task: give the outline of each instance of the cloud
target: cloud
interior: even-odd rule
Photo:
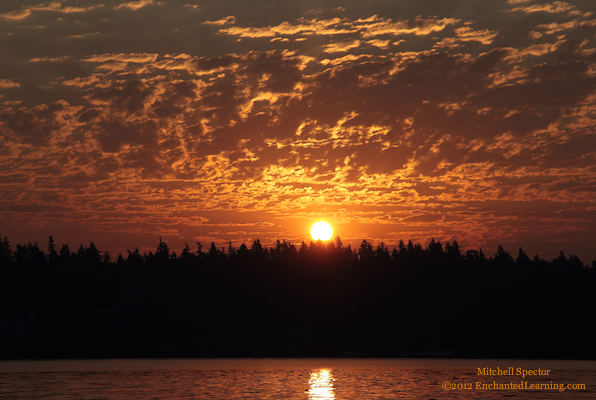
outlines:
[[[33,62],[59,62],[64,61],[70,59],[70,57],[69,56],[55,57],[51,57],[48,56],[44,57],[38,57],[32,58],[28,61]]]
[[[361,239],[363,234],[394,244],[400,235],[422,240],[457,237],[483,246],[525,239],[530,231],[579,232],[560,236],[586,244],[594,233],[595,214],[587,211],[594,200],[595,115],[596,65],[591,47],[593,22],[564,14],[578,9],[569,6],[552,22],[553,13],[534,13],[524,29],[506,25],[521,16],[500,12],[474,16],[475,22],[456,12],[424,17],[416,6],[410,13],[391,14],[371,6],[376,15],[360,19],[346,10],[336,19],[332,9],[317,13],[318,19],[305,19],[290,11],[282,17],[251,19],[241,8],[234,12],[239,21],[218,11],[202,10],[203,19],[176,4],[167,10],[181,13],[171,22],[150,11],[131,14],[126,25],[117,25],[113,6],[77,17],[46,24],[46,28],[16,28],[4,37],[9,53],[0,106],[0,178],[3,227],[37,226],[55,229],[97,230],[110,236],[167,233],[179,238],[208,237],[225,244],[228,235],[262,235],[263,241],[286,237],[302,241],[301,224],[322,215],[337,219],[341,238]],[[67,7],[50,3],[32,11],[40,24]],[[137,34],[161,23],[165,26],[150,36]],[[540,41],[527,40],[530,29],[544,36]],[[568,39],[546,37],[573,30]],[[515,2],[517,8],[535,3]],[[272,222],[257,224],[261,216]],[[156,3],[132,2],[143,7]]]
[[[20,21],[32,15],[32,11],[43,11],[58,12],[66,14],[75,13],[80,13],[103,7],[105,6],[102,3],[96,6],[80,7],[75,7],[69,6],[63,7],[62,3],[57,1],[45,4],[41,4],[34,6],[26,7],[20,10],[15,10],[4,14],[0,14],[0,18],[11,21]]]
[[[162,5],[162,3],[160,2],[156,2],[153,0],[137,0],[139,1],[134,1],[122,3],[114,8],[118,10],[121,9],[127,8],[131,10],[135,11],[147,6],[152,5]]]
[[[102,80],[99,76],[95,75],[94,77],[93,75],[88,77],[80,77],[70,80],[66,80],[61,83],[68,86],[74,86],[82,88],[83,87],[87,87],[91,86],[96,87],[101,87]]]
[[[12,21],[19,21],[24,19],[31,15],[31,10],[29,9],[24,9],[22,10],[15,10],[7,13],[1,14],[0,15],[1,18],[5,20]]]
[[[577,7],[568,3],[560,1],[553,1],[555,2],[544,4],[535,4],[530,6],[524,7],[517,7],[510,10],[513,11],[519,11],[529,13],[539,12],[556,13],[563,13],[567,12],[571,15],[582,15],[582,13],[576,9]]]
[[[94,55],[84,59],[84,61],[91,62],[96,62],[101,63],[105,62],[114,61],[128,63],[141,63],[154,62],[157,58],[159,54],[137,53],[130,53],[128,54],[122,53],[118,54],[104,54]]]
[[[16,82],[14,82],[10,80],[4,79],[0,79],[0,88],[7,88],[20,87],[20,84]]]
[[[372,40],[368,40],[366,43],[372,46],[374,46],[382,49],[386,49],[388,48],[390,44],[390,40],[386,40],[374,39]]]
[[[11,136],[11,140],[15,142],[33,146],[50,144],[51,140],[61,135],[63,129],[67,131],[71,129],[71,123],[73,116],[77,113],[80,108],[74,107],[63,101],[59,101],[46,105],[41,105],[28,109],[21,109],[7,113],[0,114],[0,124]]]
[[[42,11],[55,11],[64,13],[68,14],[69,13],[79,13],[91,10],[105,6],[102,4],[96,6],[80,7],[70,7],[72,6],[63,7],[61,2],[51,2],[46,5],[42,4],[30,8],[31,10]]]
[[[228,16],[219,20],[211,21],[207,21],[203,22],[204,24],[221,26],[223,25],[234,24],[236,20],[237,19],[233,16]]]
[[[390,19],[384,19],[375,15],[366,19],[350,20],[346,18],[335,18],[323,20],[313,19],[300,19],[298,24],[283,22],[277,26],[257,27],[249,27],[245,28],[237,26],[228,28],[220,29],[218,33],[229,35],[251,38],[260,38],[280,36],[307,35],[316,35],[321,36],[357,33],[364,38],[386,35],[402,35],[406,34],[425,35],[443,30],[446,26],[457,23],[459,20],[451,18],[438,19],[417,17],[413,19],[394,22]]]
[[[68,35],[69,38],[83,38],[89,36],[98,35],[101,33],[98,31],[96,32],[91,32],[80,34]]]
[[[523,48],[518,49],[514,48],[508,48],[509,52],[508,56],[505,58],[510,59],[519,60],[527,56],[535,56],[537,57],[545,55],[554,50],[554,45],[549,43],[544,43],[540,44],[533,45]]]
[[[350,29],[343,29],[336,26],[342,21],[338,18],[327,20],[319,20],[315,19],[309,20],[301,20],[302,23],[295,25],[288,22],[283,22],[279,25],[260,28],[254,27],[243,28],[237,26],[228,28],[220,29],[218,33],[229,35],[251,38],[261,38],[288,35],[333,35],[351,33]]]
[[[367,19],[360,19],[356,21],[356,25],[361,33],[363,37],[370,37],[382,35],[402,35],[407,34],[422,35],[426,35],[443,30],[447,26],[459,22],[459,19],[449,18],[444,18],[439,20],[435,18],[424,18],[420,16],[410,20],[393,22],[389,19],[382,19],[375,15]]]
[[[361,42],[358,40],[352,40],[349,39],[339,42],[330,43],[325,46],[324,50],[326,53],[345,52],[353,48],[359,47]]]
[[[485,45],[490,45],[494,37],[498,35],[498,32],[487,30],[476,31],[468,26],[455,29],[459,41],[477,41]]]

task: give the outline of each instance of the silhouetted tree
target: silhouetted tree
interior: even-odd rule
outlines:
[[[254,262],[259,263],[260,263],[264,262],[267,257],[267,251],[261,244],[259,239],[257,237],[257,239],[253,241],[253,244],[250,250]]]
[[[166,243],[162,241],[160,236],[159,240],[160,240],[158,247],[154,256],[157,260],[158,262],[160,261],[162,262],[169,259],[170,257],[170,252],[169,247]]]
[[[5,237],[3,239],[0,235],[0,267],[10,265],[13,261],[13,252],[9,243],[7,236],[3,236]]]
[[[239,260],[243,260],[244,261],[248,260],[250,252],[247,246],[243,243],[242,243],[239,248],[237,254]]]
[[[500,245],[494,258],[487,260],[482,251],[470,249],[463,256],[457,240],[443,245],[433,239],[425,250],[417,243],[401,241],[391,252],[382,241],[375,248],[365,239],[356,251],[336,237],[332,242],[314,241],[297,249],[292,243],[279,240],[269,249],[255,239],[250,249],[243,243],[236,250],[230,241],[227,250],[212,243],[206,252],[199,244],[199,252],[194,254],[186,243],[178,257],[161,238],[155,253],[140,255],[137,247],[126,259],[119,253],[115,269],[108,252],[99,252],[95,244],[81,245],[74,259],[66,243],[60,251],[57,264],[49,263],[37,244],[17,245],[12,268],[0,268],[0,293],[11,301],[2,303],[1,312],[33,313],[38,319],[38,333],[20,345],[18,340],[0,341],[0,358],[15,357],[9,346],[19,346],[21,352],[29,351],[27,346],[39,346],[29,355],[51,355],[54,348],[66,349],[72,357],[104,355],[105,349],[114,349],[114,356],[253,356],[255,351],[274,356],[340,356],[347,351],[362,351],[374,356],[402,356],[412,350],[431,352],[454,349],[458,356],[491,357],[596,357],[596,345],[590,335],[590,314],[596,303],[596,260],[589,269],[575,256],[562,253],[548,262],[537,256],[531,262],[520,247],[516,261]],[[88,322],[96,309],[112,309],[126,329],[111,338],[90,330]],[[494,318],[521,304],[531,304],[536,298],[542,302],[527,313],[514,313],[506,320]],[[307,326],[312,335],[300,344],[304,350],[296,350],[296,326]],[[0,237],[0,258],[6,264],[11,251],[7,239]],[[508,334],[513,328],[537,340],[530,343]],[[466,310],[470,317],[455,321],[450,316],[451,310]],[[552,326],[552,314],[568,316],[562,327]],[[50,236],[48,254],[56,252]],[[502,268],[508,265],[526,268]]]
[[[198,247],[196,254],[198,259],[201,260],[205,258],[205,254],[203,251],[203,246],[200,242],[196,241],[196,243]]]
[[[28,244],[22,246],[17,244],[16,248],[15,257],[17,264],[22,266],[35,267],[43,267],[46,263],[46,256],[42,251],[36,241],[33,245],[30,241]]]
[[[70,265],[70,264],[72,260],[72,253],[70,252],[68,244],[63,244],[61,248],[59,253],[60,261],[61,264],[67,266],[65,265]]]
[[[119,253],[116,261],[116,265],[119,267],[124,267],[126,265],[126,261],[123,257],[121,253]]]
[[[365,240],[363,240],[360,246],[358,253],[360,261],[365,264],[368,264],[372,262],[375,254],[372,245]]]
[[[440,241],[435,242],[434,238],[432,238],[425,252],[431,265],[434,266],[439,266],[443,262],[445,254],[443,251],[443,247]]]
[[[453,240],[453,244],[446,243],[445,250],[448,263],[452,266],[456,266],[460,265],[463,259],[462,257],[461,250],[457,241],[458,240]]]
[[[300,248],[298,252],[299,255],[301,260],[302,260],[306,259],[306,256],[308,252],[308,248],[307,244],[303,241],[302,242]]]
[[[216,247],[214,242],[212,242],[212,243],[207,254],[207,261],[212,265],[219,265],[224,262],[227,258],[224,249],[220,250]]]
[[[144,257],[139,253],[139,249],[135,247],[134,253],[127,249],[128,255],[127,259],[126,261],[129,266],[134,268],[138,268],[143,266],[144,262]]]
[[[111,255],[109,254],[108,250],[105,250],[102,255],[101,260],[102,265],[106,266],[108,267],[112,265],[111,259]]]
[[[89,266],[97,267],[102,264],[102,255],[93,242],[90,242],[88,249],[81,246],[83,250],[83,255],[84,263]]]
[[[528,256],[526,254],[521,247],[520,247],[518,251],[518,256],[515,263],[521,266],[527,266],[530,264],[530,260]]]
[[[185,243],[185,248],[183,249],[179,258],[180,262],[185,266],[189,266],[193,265],[196,261],[196,256],[190,249],[187,243]]]
[[[507,252],[504,249],[501,245],[499,245],[494,260],[495,264],[500,267],[510,267],[514,265],[514,260],[512,256]]]
[[[59,262],[60,258],[56,250],[54,241],[51,235],[50,234],[48,241],[48,261],[51,265],[55,265]]]
[[[230,242],[229,240],[228,244],[227,255],[228,259],[229,259],[233,258],[236,254],[236,250],[233,245],[231,240]]]

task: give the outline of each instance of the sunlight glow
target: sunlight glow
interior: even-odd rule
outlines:
[[[319,221],[312,226],[311,231],[311,235],[314,240],[320,240],[327,241],[332,237],[333,233],[333,229],[328,223],[323,221]]]
[[[309,382],[310,388],[308,391],[308,400],[331,400],[336,398],[334,392],[333,383],[334,379],[330,369],[322,369],[311,372]]]

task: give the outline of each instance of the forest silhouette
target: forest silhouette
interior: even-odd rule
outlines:
[[[364,239],[358,249],[343,245],[339,237],[331,241],[297,245],[279,240],[269,249],[256,240],[249,246],[218,248],[214,243],[207,249],[197,242],[194,250],[187,245],[178,255],[161,239],[155,251],[142,254],[136,249],[113,259],[107,251],[100,251],[93,242],[72,252],[66,243],[58,250],[51,236],[44,252],[37,243],[18,245],[13,252],[7,237],[0,237],[0,357],[4,359],[48,358],[146,357],[449,357],[596,359],[596,347],[593,335],[593,312],[596,301],[596,262],[585,266],[578,257],[561,254],[549,261],[528,257],[521,248],[515,258],[500,246],[494,256],[486,257],[481,250],[462,251],[456,241],[443,245],[433,239],[425,249],[419,244],[401,242],[392,251],[382,243],[374,246]]]

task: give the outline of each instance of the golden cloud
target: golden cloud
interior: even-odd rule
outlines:
[[[540,12],[555,13],[563,13],[567,12],[571,15],[581,15],[582,13],[576,9],[577,7],[568,3],[560,1],[553,1],[555,2],[544,4],[537,4],[525,7],[517,7],[512,9],[511,11],[520,11],[528,13]]]
[[[7,13],[1,14],[0,15],[1,18],[5,20],[12,21],[19,21],[26,18],[31,15],[31,10],[29,9],[24,9],[22,10],[15,10]]]
[[[154,0],[137,0],[139,1],[135,1],[123,3],[113,8],[118,9],[120,9],[127,8],[134,11],[150,5],[161,5],[163,4],[159,2],[155,2]]]
[[[370,37],[382,35],[402,35],[406,34],[423,35],[427,35],[434,32],[442,31],[446,26],[455,24],[461,20],[450,18],[444,18],[439,20],[434,18],[424,18],[419,16],[411,20],[394,22],[390,19],[384,19],[380,18],[375,15],[367,19],[360,19],[354,22],[363,37]]]
[[[230,15],[226,17],[219,20],[213,21],[207,21],[203,22],[203,24],[214,25],[219,26],[231,24],[234,24],[236,20],[235,16]]]
[[[128,54],[122,53],[118,54],[106,54],[94,55],[83,60],[89,62],[105,62],[114,61],[128,63],[128,62],[135,63],[140,63],[155,62],[159,54],[139,53],[130,53]]]
[[[487,29],[478,31],[474,30],[468,26],[455,29],[459,41],[477,41],[485,45],[491,45],[493,38],[499,34],[495,31],[485,30]]]
[[[356,48],[360,46],[360,40],[352,40],[348,39],[343,41],[338,42],[330,43],[324,46],[324,50],[326,53],[345,52],[353,48]]]
[[[0,88],[7,88],[20,87],[20,84],[6,79],[0,79]]]

